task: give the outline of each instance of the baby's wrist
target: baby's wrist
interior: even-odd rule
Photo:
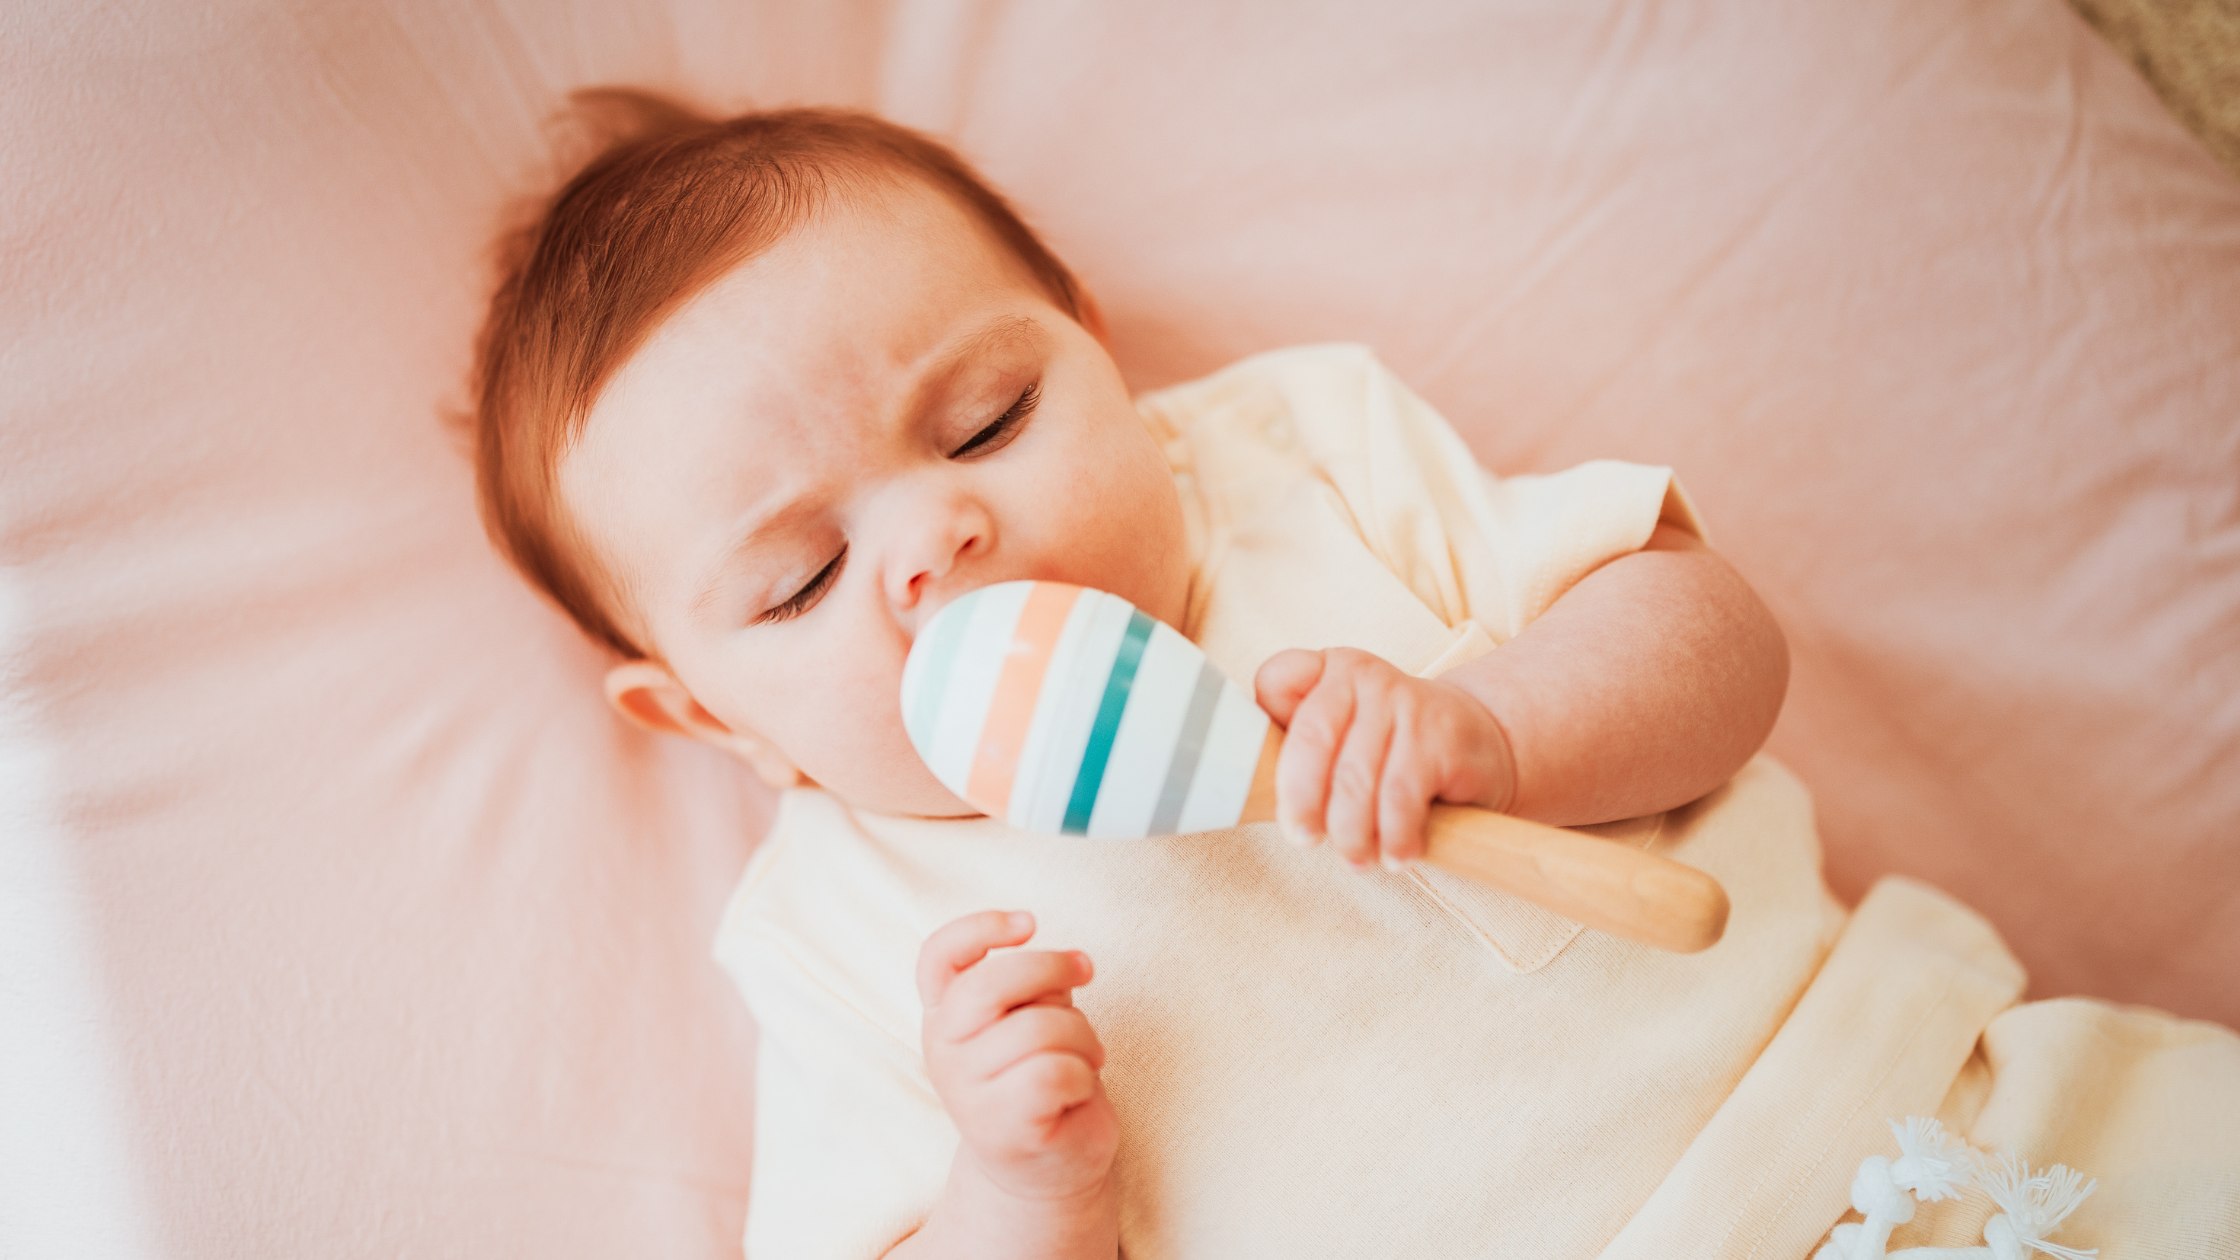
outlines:
[[[1492,709],[1476,696],[1470,696],[1471,701],[1484,715],[1484,734],[1478,746],[1478,755],[1488,786],[1477,803],[1495,812],[1508,813],[1519,797],[1516,751],[1508,732]]]
[[[1007,1161],[985,1159],[969,1145],[960,1145],[957,1158],[967,1174],[978,1178],[990,1193],[1026,1207],[1033,1205],[1051,1205],[1053,1211],[1089,1202],[1106,1191],[1110,1178],[1110,1162],[1093,1172],[1084,1170],[1078,1178],[1053,1179],[1055,1184],[1033,1184],[1038,1178],[1010,1172],[1001,1166]]]
[[[1039,1212],[1056,1217],[1093,1208],[1111,1190],[1111,1160],[1108,1155],[1100,1164],[1053,1168],[1051,1163],[1072,1164],[1070,1159],[984,1157],[968,1143],[960,1145],[957,1157],[960,1173],[975,1178],[991,1197],[998,1196],[1023,1216]]]
[[[986,1257],[1111,1257],[1117,1252],[1117,1199],[1109,1165],[1082,1184],[1042,1193],[1011,1186],[968,1145],[960,1145],[942,1201],[920,1236],[929,1242],[939,1242],[939,1253]]]
[[[1460,753],[1466,763],[1462,773],[1466,787],[1476,789],[1459,793],[1460,803],[1476,805],[1498,813],[1507,813],[1519,797],[1515,750],[1508,731],[1484,697],[1459,681],[1441,678],[1432,681],[1453,691],[1470,714]]]

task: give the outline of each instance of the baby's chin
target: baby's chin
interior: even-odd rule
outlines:
[[[929,818],[962,818],[978,816],[983,812],[949,792],[924,766],[913,759],[911,766],[888,773],[843,770],[822,779],[804,774],[804,785],[825,789],[855,809],[884,814]]]
[[[982,811],[944,791],[936,795],[923,796],[888,793],[835,793],[853,809],[895,816],[934,819],[961,819],[981,816]]]

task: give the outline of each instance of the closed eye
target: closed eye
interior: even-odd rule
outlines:
[[[844,545],[839,553],[791,597],[754,618],[752,624],[767,624],[785,621],[800,616],[816,604],[835,582],[843,567],[848,548]]]
[[[981,430],[952,453],[952,458],[968,458],[990,454],[1008,444],[1036,408],[1040,397],[1040,384],[1036,383],[1028,387],[1002,416]]]

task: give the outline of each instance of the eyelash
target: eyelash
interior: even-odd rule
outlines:
[[[952,452],[951,458],[962,458],[991,453],[993,449],[1000,449],[1034,411],[1039,403],[1040,387],[1039,382],[1028,387],[1001,417],[977,433],[962,446]]]
[[[830,586],[836,581],[848,553],[845,544],[839,553],[805,585],[791,597],[766,611],[754,620],[756,625],[786,621],[801,615],[816,603]]]
[[[1036,383],[1025,390],[1005,413],[952,453],[952,459],[987,453],[990,448],[1000,449],[1034,411],[1040,400],[1040,384]],[[769,624],[790,620],[808,611],[837,579],[847,555],[845,544],[838,555],[793,595],[755,618],[754,624]]]

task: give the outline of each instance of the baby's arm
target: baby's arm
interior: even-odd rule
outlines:
[[[1091,962],[1078,952],[1016,950],[990,956],[990,950],[1023,944],[1035,931],[1031,915],[990,911],[959,918],[931,934],[920,953],[918,980],[925,1016],[922,1037],[928,1074],[962,1139],[942,1195],[926,1224],[887,1253],[892,1260],[947,1257],[1111,1260],[1117,1253],[1117,1206],[1110,1171],[1118,1127],[1098,1076],[1104,1052],[1086,1017],[1072,1005],[1071,989],[1090,980]]]
[[[1263,665],[1255,682],[1260,703],[1288,728],[1276,778],[1279,816],[1293,836],[1311,842],[1326,836],[1351,861],[1419,856],[1425,812],[1433,800],[1475,804],[1559,825],[1589,824],[1659,812],[1697,798],[1730,778],[1764,742],[1780,709],[1789,671],[1785,641],[1767,609],[1731,566],[1686,531],[1660,524],[1646,547],[1593,570],[1505,646],[1431,680],[1414,679],[1369,654],[1342,649],[1282,652]]]

